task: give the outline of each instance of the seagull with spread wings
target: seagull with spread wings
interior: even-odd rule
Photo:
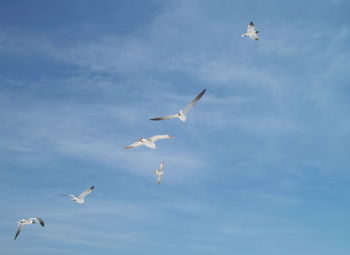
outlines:
[[[161,162],[160,167],[160,168],[154,171],[154,173],[157,177],[157,183],[160,184],[162,178],[164,173],[163,171],[164,167],[164,162]]]
[[[31,218],[23,219],[17,222],[18,224],[18,228],[14,238],[15,241],[16,239],[24,226],[24,225],[33,224],[39,223],[43,228],[44,226],[44,221],[39,217],[35,217]]]
[[[156,135],[149,138],[141,138],[139,139],[134,143],[128,146],[124,147],[124,149],[129,149],[141,146],[142,145],[144,145],[150,148],[155,149],[157,148],[155,142],[162,139],[167,139],[174,138],[174,136],[168,135]]]
[[[256,35],[260,32],[255,30],[255,26],[253,22],[251,21],[248,25],[247,30],[248,31],[240,36],[245,37],[249,37],[254,40],[259,40],[258,35]]]
[[[171,115],[160,117],[149,119],[155,121],[172,119],[174,118],[178,118],[182,121],[185,122],[187,118],[186,114],[187,114],[190,109],[197,103],[204,94],[206,91],[206,89],[205,89],[199,93],[192,101],[192,102],[185,107],[186,108],[181,109],[179,113]]]
[[[63,196],[65,196],[70,197],[72,201],[73,201],[80,204],[84,204],[84,200],[87,195],[88,195],[93,191],[94,187],[95,186],[91,186],[90,188],[82,192],[79,196],[63,194]]]

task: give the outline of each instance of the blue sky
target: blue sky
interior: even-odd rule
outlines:
[[[349,73],[350,41],[349,18],[350,2],[343,0],[300,1],[249,0],[109,1],[38,1],[2,1],[0,5],[0,135],[0,196],[1,204],[0,243],[3,254],[155,254],[174,254],[307,255],[346,255],[350,254],[349,233],[349,198],[350,100]],[[177,112],[205,87],[208,91],[189,114],[186,124],[176,120],[151,123],[150,118]],[[157,151],[142,147],[125,151],[121,149],[141,137],[148,137],[156,134],[172,134],[175,139],[159,142]],[[47,227],[27,226],[15,242],[16,220],[39,215],[44,219]],[[94,184],[96,188],[82,207],[59,195],[63,193],[76,194]],[[240,37],[252,19],[261,33],[259,42]],[[163,160],[166,164],[164,182],[158,186],[153,172]]]

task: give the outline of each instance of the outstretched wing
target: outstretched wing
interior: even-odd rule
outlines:
[[[169,115],[161,117],[153,118],[149,120],[157,121],[162,120],[167,120],[175,118],[177,118],[177,114],[173,114],[175,115]]]
[[[158,170],[162,171],[164,167],[164,165],[165,165],[163,161],[160,163],[160,169]]]
[[[62,196],[66,196],[72,198],[74,198],[76,196],[67,194],[62,194]]]
[[[255,33],[251,35],[251,38],[255,40],[259,40],[259,39],[256,33]]]
[[[142,145],[142,142],[138,140],[139,141],[137,141],[134,143],[128,146],[124,147],[124,149],[128,149],[137,147]]]
[[[148,140],[154,143],[155,142],[162,139],[167,139],[174,138],[174,136],[168,135],[155,135],[157,136],[153,136],[149,138],[148,139]]]
[[[160,184],[162,177],[161,173],[160,175],[157,175],[157,183]]]
[[[248,25],[247,29],[247,33],[254,33],[255,31],[255,27],[253,22],[251,21]]]
[[[23,227],[23,225],[22,224],[18,224],[18,228],[14,238],[15,241],[21,231]]]
[[[43,228],[44,226],[44,221],[39,217],[33,217],[35,218],[30,218],[40,224]]]
[[[83,192],[78,196],[78,199],[84,199],[85,197],[86,196],[91,193],[94,188],[94,186],[91,187]]]
[[[200,99],[204,94],[206,91],[206,89],[205,89],[199,93],[192,101],[190,104],[189,104],[182,110],[185,115]]]

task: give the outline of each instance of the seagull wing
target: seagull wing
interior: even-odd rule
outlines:
[[[160,184],[162,177],[161,173],[160,175],[157,175],[157,183]]]
[[[177,114],[173,114],[175,115],[169,115],[161,117],[153,118],[149,120],[157,121],[162,120],[167,120],[175,118],[177,118]]]
[[[62,196],[64,196],[72,198],[72,199],[76,197],[74,195],[62,194]]]
[[[44,221],[39,217],[33,217],[35,218],[30,218],[33,220],[37,222],[43,227],[44,227]]]
[[[189,104],[182,110],[185,115],[200,99],[204,94],[206,91],[206,89],[205,89],[199,93],[192,101],[190,104]]]
[[[137,147],[142,145],[143,143],[142,142],[138,140],[139,141],[137,141],[134,143],[128,146],[124,147],[124,149],[128,149]]]
[[[23,227],[23,225],[22,224],[18,224],[18,228],[14,238],[15,241],[21,231]]]
[[[160,164],[160,169],[158,170],[162,171],[164,167],[164,163],[163,160]]]
[[[247,29],[247,33],[254,33],[255,31],[255,27],[253,22],[251,21],[248,25]]]
[[[94,186],[91,187],[83,192],[78,196],[78,199],[84,199],[85,197],[86,196],[92,192],[94,188]]]
[[[155,142],[162,139],[167,139],[174,138],[174,136],[168,135],[155,135],[157,136],[153,136],[149,138],[148,139],[148,140],[154,143]]]
[[[251,38],[255,40],[259,40],[259,39],[256,33],[255,33],[251,35]]]

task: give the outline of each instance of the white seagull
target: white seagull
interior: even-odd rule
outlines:
[[[160,184],[162,178],[164,173],[163,170],[164,166],[164,162],[161,162],[160,167],[160,168],[154,171],[154,173],[157,177],[157,183]]]
[[[124,147],[124,149],[129,149],[141,146],[142,145],[144,145],[150,148],[155,149],[157,148],[155,142],[162,139],[167,139],[174,138],[174,136],[168,135],[156,135],[149,138],[141,138],[134,143],[128,146]]]
[[[181,109],[179,113],[171,115],[160,117],[149,119],[155,121],[172,119],[174,118],[178,118],[182,121],[185,122],[187,117],[186,116],[187,112],[197,103],[204,94],[206,91],[206,89],[205,89],[199,93],[192,101],[192,102],[185,107],[186,108]]]
[[[17,222],[18,224],[18,228],[14,238],[15,241],[21,231],[24,225],[32,224],[36,224],[36,222],[40,224],[43,228],[44,227],[44,223],[42,219],[39,217],[35,217],[31,218],[23,219]]]
[[[80,204],[84,204],[84,198],[93,191],[94,187],[95,186],[91,186],[91,187],[83,192],[78,196],[76,197],[75,195],[71,195],[63,194],[63,196],[65,196],[70,197],[72,201],[73,201]]]
[[[245,37],[249,37],[254,40],[259,40],[257,33],[259,33],[259,31],[256,31],[255,28],[254,23],[251,21],[248,25],[247,30],[248,31],[240,36]]]

